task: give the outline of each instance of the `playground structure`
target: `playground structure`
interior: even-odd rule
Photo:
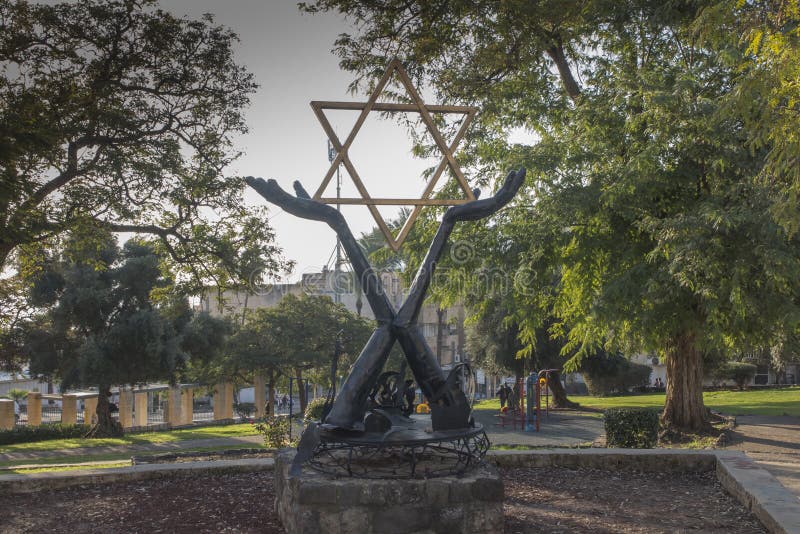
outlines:
[[[519,424],[520,429],[526,431],[540,431],[542,411],[542,397],[544,397],[544,417],[549,416],[549,383],[551,376],[557,369],[540,370],[537,374],[532,373],[525,379],[517,378],[506,408],[501,405],[501,412],[496,415],[499,421],[496,425],[504,428],[509,425],[515,430]]]

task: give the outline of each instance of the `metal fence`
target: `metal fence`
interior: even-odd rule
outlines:
[[[27,425],[27,406],[23,405],[19,407],[19,413],[15,417],[15,422],[16,426],[23,426]]]
[[[193,421],[210,421],[214,419],[214,413],[213,408],[209,402],[195,399],[193,402]]]
[[[42,403],[42,409],[41,420],[43,424],[48,423],[60,423],[62,419],[62,412],[61,407],[47,403]]]

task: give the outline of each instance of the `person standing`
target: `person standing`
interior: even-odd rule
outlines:
[[[497,395],[500,401],[500,409],[503,409],[507,401],[508,395],[507,385],[504,382],[500,387],[498,391]]]

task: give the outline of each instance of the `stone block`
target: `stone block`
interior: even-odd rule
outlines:
[[[62,407],[61,420],[62,424],[66,424],[73,425],[77,423],[77,398],[71,394],[62,394]]]
[[[10,399],[0,399],[0,430],[10,430],[14,428],[15,424],[15,418],[14,401]]]
[[[456,476],[415,480],[404,479],[386,480],[329,477],[306,466],[299,476],[288,476],[288,469],[295,454],[295,450],[285,449],[277,454],[275,472],[276,510],[284,527],[289,534],[309,533],[334,534],[344,533],[419,534],[493,533],[502,531],[503,520],[502,501],[495,501],[498,487],[502,497],[502,485],[497,470],[489,466],[483,466],[460,477]],[[460,502],[450,502],[455,494]],[[481,487],[489,491],[482,494]]]
[[[119,393],[119,421],[123,428],[127,429],[132,427],[134,423],[133,420],[133,392],[130,390],[121,389]]]
[[[92,425],[97,423],[97,416],[96,412],[98,403],[98,399],[95,395],[94,397],[88,397],[84,398],[84,424]]]
[[[429,528],[432,521],[432,507],[424,507],[422,506],[410,507],[399,505],[389,505],[389,507],[378,509],[373,512],[372,521],[369,532],[383,533],[388,534],[403,534]]]
[[[180,393],[181,411],[181,421],[183,425],[193,424],[193,414],[194,408],[193,404],[194,400],[194,388],[183,388]]]
[[[319,504],[336,504],[337,500],[337,488],[331,484],[327,484],[322,481],[314,481],[314,482],[303,484],[298,487],[297,498],[297,503],[302,505]]]
[[[144,391],[136,391],[134,394],[134,425],[138,427],[146,427],[148,424],[148,392]]]
[[[435,479],[431,479],[426,483],[427,502],[437,505],[446,505],[449,501],[449,490],[450,486],[447,482]]]
[[[42,422],[42,397],[40,392],[29,392],[27,396],[27,408],[28,426],[39,426]]]
[[[474,500],[495,502],[499,501],[502,502],[504,498],[504,487],[502,481],[499,477],[483,476],[476,479],[476,483],[472,485],[472,496]]]

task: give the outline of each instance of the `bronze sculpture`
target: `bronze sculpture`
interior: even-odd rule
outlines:
[[[469,427],[470,407],[463,393],[452,380],[447,379],[417,326],[417,320],[437,262],[443,251],[456,222],[482,219],[495,213],[512,199],[524,181],[525,169],[509,172],[503,185],[494,196],[450,207],[445,214],[403,305],[397,312],[385,296],[380,279],[370,265],[340,212],[331,206],[313,200],[298,181],[294,184],[296,196],[289,195],[274,180],[246,177],[247,183],[268,201],[301,218],[325,222],[337,233],[364,293],[374,312],[378,326],[357,359],[323,423],[325,429],[364,432],[370,423],[367,412],[367,396],[376,383],[395,341],[399,342],[413,375],[431,405],[433,430],[450,430]],[[389,429],[391,421],[374,423],[376,429]]]
[[[367,102],[312,102],[312,108],[336,151],[329,170],[312,198],[298,181],[294,183],[295,197],[284,191],[274,180],[246,177],[245,181],[265,199],[297,217],[325,222],[335,231],[348,258],[363,294],[367,298],[378,324],[350,371],[338,394],[329,393],[322,420],[307,426],[292,464],[291,474],[298,474],[303,463],[308,462],[316,469],[338,475],[397,478],[401,467],[412,476],[438,476],[462,472],[482,459],[489,446],[485,431],[471,419],[471,401],[464,392],[472,373],[467,363],[458,363],[446,377],[417,325],[424,300],[438,262],[456,223],[489,217],[511,201],[525,179],[525,170],[511,171],[494,196],[480,201],[478,190],[471,190],[454,156],[455,151],[477,109],[467,106],[427,106],[399,62],[394,59],[378,82]],[[418,113],[443,157],[419,199],[372,198],[350,160],[348,150],[370,111]],[[405,302],[396,310],[385,294],[380,278],[370,265],[340,211],[329,204],[364,204],[373,215],[390,248],[398,250],[423,206],[449,206],[412,284]],[[394,343],[399,342],[407,363],[431,409],[430,428],[421,428],[423,422],[404,413],[399,385],[405,378],[405,367],[399,372],[383,370]],[[345,166],[361,197],[348,199],[322,197],[326,186],[340,164]],[[414,205],[413,210],[398,236],[393,236],[377,210],[377,205]],[[344,143],[339,140],[324,113],[327,108],[361,111]],[[437,181],[447,166],[455,177],[465,198],[431,198]],[[465,118],[448,146],[430,113],[463,114]],[[410,103],[378,103],[378,97],[394,73],[408,93]],[[369,459],[360,468],[352,459],[360,457]],[[423,458],[435,458],[425,466]]]

